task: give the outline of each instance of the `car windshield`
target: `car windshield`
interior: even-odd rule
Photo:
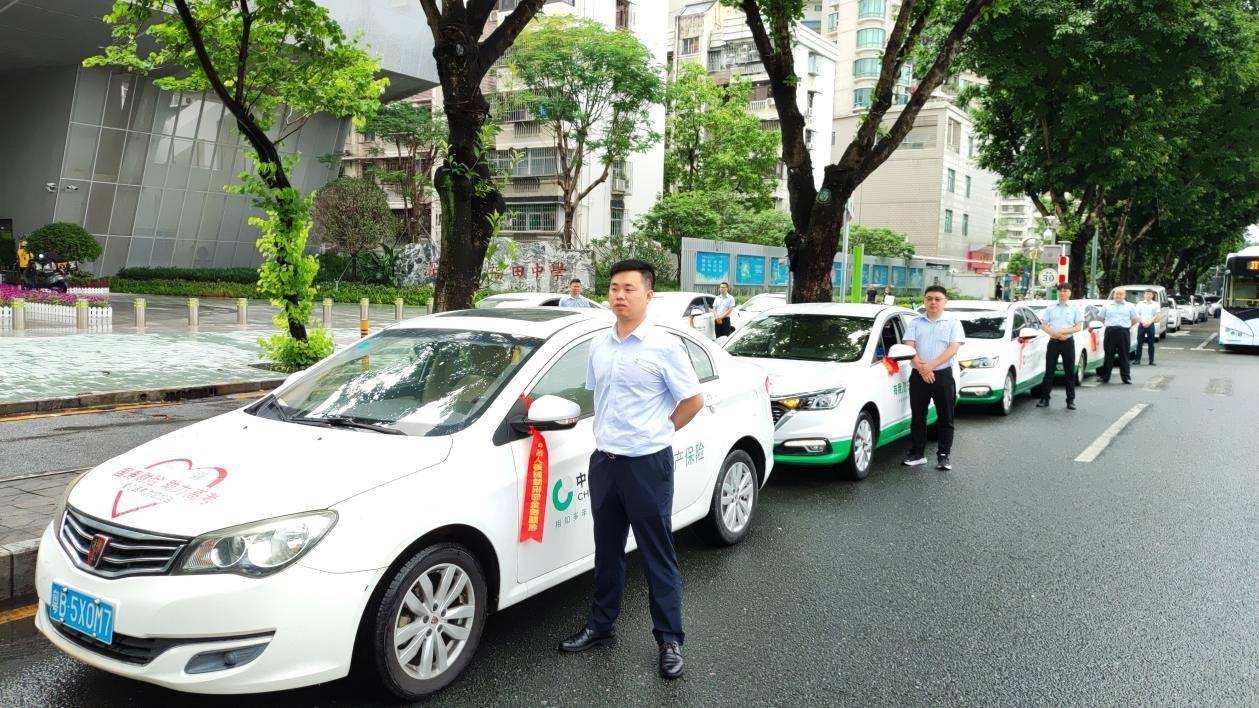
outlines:
[[[259,415],[311,423],[326,421],[374,425],[415,435],[432,436],[454,433],[471,423],[543,340],[481,331],[438,329],[400,329],[385,331],[333,356],[329,361],[291,385],[280,389],[254,412]]]
[[[685,316],[694,298],[664,297],[657,296],[648,302],[647,309],[648,316],[654,319],[663,318],[680,318]]]
[[[785,304],[785,298],[777,297],[755,297],[750,299],[744,304],[743,309],[748,312],[762,312]]]
[[[1126,290],[1125,298],[1129,303],[1137,304],[1144,301],[1144,290]],[[1159,300],[1156,294],[1152,301],[1157,304]]]
[[[475,304],[475,308],[480,309],[490,309],[499,307],[509,303],[518,306],[523,306],[529,304],[525,298],[510,296],[491,296],[482,299]]]
[[[838,362],[850,362],[862,359],[873,324],[873,318],[816,314],[769,314],[746,325],[742,335],[728,345],[727,351],[735,356]]]
[[[999,316],[973,316],[960,318],[965,336],[969,339],[1004,339],[1004,331],[1005,315]]]

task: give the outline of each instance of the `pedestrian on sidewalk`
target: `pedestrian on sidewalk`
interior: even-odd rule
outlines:
[[[1078,308],[1069,303],[1072,291],[1069,283],[1058,286],[1058,302],[1044,310],[1041,316],[1041,329],[1051,336],[1047,346],[1045,370],[1038,407],[1047,407],[1050,401],[1058,359],[1062,360],[1066,392],[1066,408],[1075,411],[1075,357],[1074,334],[1082,330],[1083,318]]]
[[[1126,301],[1126,290],[1117,287],[1112,294],[1112,301],[1103,308],[1104,336],[1103,342],[1104,354],[1104,361],[1098,372],[1098,380],[1102,383],[1109,382],[1115,360],[1118,359],[1121,377],[1124,384],[1131,384],[1130,362],[1131,336],[1130,328],[1139,322],[1135,305]]]
[[[944,309],[948,301],[946,288],[940,285],[932,285],[925,288],[924,297],[925,314],[912,319],[903,342],[917,350],[912,362],[913,370],[910,375],[909,392],[911,407],[911,449],[901,464],[908,466],[926,465],[927,419],[929,404],[934,400],[938,425],[937,470],[952,470],[950,456],[954,433],[954,412],[956,400],[956,382],[953,371],[954,358],[965,337],[961,322],[945,313]]]
[[[1141,365],[1141,357],[1144,347],[1148,342],[1148,365],[1154,366],[1155,345],[1157,340],[1157,329],[1155,321],[1161,310],[1160,304],[1154,301],[1154,290],[1147,289],[1144,293],[1144,300],[1136,305],[1136,310],[1139,321],[1138,329],[1136,357],[1134,361],[1135,365]]]
[[[583,284],[581,280],[577,278],[572,278],[569,284],[569,294],[559,300],[559,307],[572,308],[598,308],[597,304],[582,295]]]
[[[869,304],[877,304],[878,291],[874,284],[870,284],[867,288],[866,295],[866,302]]]
[[[883,304],[886,306],[896,306],[896,299],[892,287],[889,285],[885,287],[883,297]]]
[[[561,652],[578,652],[615,642],[615,623],[619,614],[625,582],[625,549],[629,528],[633,529],[648,581],[653,633],[659,647],[659,674],[670,680],[683,674],[682,582],[672,538],[672,516],[674,485],[674,459],[671,444],[675,431],[687,425],[703,407],[704,399],[693,367],[680,339],[646,320],[646,307],[653,294],[655,271],[651,264],[638,260],[625,260],[612,265],[608,299],[617,320],[614,328],[592,340],[585,388],[594,391],[595,408],[593,429],[596,446],[588,467],[595,548],[594,597],[585,628],[560,643]]]
[[[728,336],[734,332],[734,328],[731,322],[731,316],[736,304],[734,297],[729,293],[730,285],[726,282],[722,282],[719,286],[719,293],[714,303],[714,315],[715,337]]]

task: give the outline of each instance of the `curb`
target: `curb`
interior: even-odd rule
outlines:
[[[35,595],[35,562],[39,539],[24,540],[0,545],[0,601]]]
[[[191,386],[163,388],[135,391],[125,391],[85,394],[79,396],[31,401],[0,403],[0,417],[30,413],[67,410],[146,402],[171,402],[257,391],[265,391],[279,387],[284,378]]]

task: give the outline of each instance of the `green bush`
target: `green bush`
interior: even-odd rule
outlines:
[[[45,253],[57,259],[84,263],[96,260],[101,255],[102,249],[99,243],[81,225],[65,222],[55,222],[39,228],[27,237],[29,251],[34,254]]]
[[[161,295],[181,297],[209,297],[263,299],[252,284],[225,282],[204,282],[177,280],[138,280],[116,277],[111,279],[110,285],[112,292],[146,295]],[[342,283],[338,285],[317,284],[315,300],[330,298],[339,303],[356,303],[367,297],[373,304],[392,304],[396,298],[401,297],[406,305],[423,306],[431,300],[433,290],[431,285],[394,287],[349,283]]]
[[[265,357],[284,372],[289,373],[307,368],[331,354],[334,349],[334,340],[324,328],[310,330],[305,341],[296,340],[286,332],[278,333],[266,338],[260,338],[258,342]]]
[[[126,280],[180,280],[185,281],[254,284],[258,281],[258,270],[254,268],[183,268],[161,267],[133,267],[120,270],[115,277]]]

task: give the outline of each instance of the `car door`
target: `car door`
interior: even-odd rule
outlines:
[[[711,357],[702,346],[687,336],[675,334],[684,346],[695,372],[705,399],[705,405],[691,422],[675,433],[673,443],[674,465],[674,497],[673,512],[675,516],[703,496],[711,492],[711,482],[715,477],[716,467],[721,464],[731,433],[731,426],[737,425],[737,421],[723,419],[721,400],[732,389],[733,382],[723,382],[717,374]]]
[[[878,335],[870,366],[871,394],[879,411],[881,431],[900,425],[911,416],[909,397],[909,377],[913,367],[907,362],[899,362],[894,365],[885,363],[884,359],[892,346],[903,342],[905,324],[900,316],[890,315],[876,320],[875,331]]]
[[[1028,378],[1035,378],[1046,373],[1045,366],[1049,336],[1040,329],[1040,319],[1035,312],[1027,308],[1020,308],[1024,322],[1024,327],[1036,330],[1037,334],[1024,348],[1024,367],[1029,372]]]
[[[526,541],[518,544],[518,582],[526,582],[594,554],[593,519],[590,507],[588,476],[589,460],[594,451],[593,416],[594,410],[593,393],[585,388],[587,364],[593,334],[575,341],[558,354],[525,391],[531,401],[543,395],[556,395],[578,403],[581,409],[581,418],[573,429],[542,433],[547,445],[548,468],[542,542]],[[523,494],[532,441],[527,438],[510,442],[522,493],[519,502],[523,507]]]

